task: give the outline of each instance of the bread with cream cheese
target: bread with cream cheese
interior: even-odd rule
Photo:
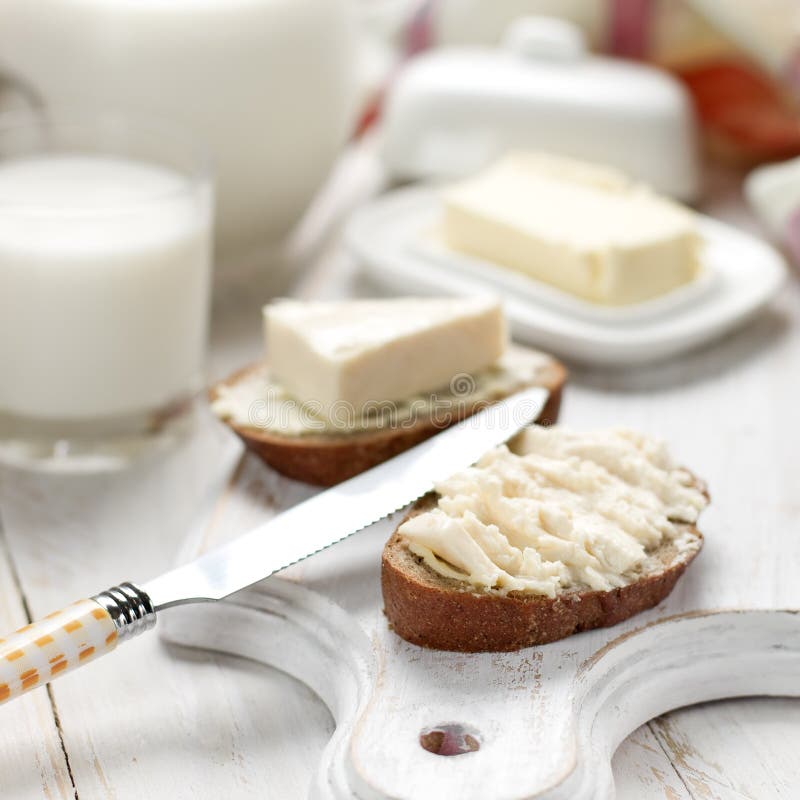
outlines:
[[[585,579],[574,580],[550,593],[518,590],[514,578],[499,568],[495,571],[505,579],[505,586],[477,584],[459,576],[459,566],[436,557],[419,543],[440,541],[431,536],[413,537],[413,542],[403,532],[408,520],[435,521],[427,512],[447,516],[455,506],[464,505],[460,487],[463,477],[455,476],[445,491],[444,509],[438,507],[443,498],[433,493],[418,501],[387,543],[382,556],[382,587],[385,612],[393,631],[411,643],[431,648],[465,652],[510,651],[554,641],[581,631],[614,625],[662,601],[701,549],[703,538],[690,515],[659,508],[666,515],[677,513],[677,518],[662,516],[660,525],[671,532],[657,541],[651,538],[633,568],[604,588],[600,574],[592,587]],[[486,481],[487,495],[465,502],[473,521],[483,519],[475,541],[486,541],[504,534],[499,501],[488,496],[496,489],[496,474]],[[672,474],[679,475],[679,490],[692,493],[697,514],[708,501],[705,485],[686,471],[675,467]],[[631,525],[635,526],[656,504],[641,496],[632,502]],[[574,485],[579,487],[587,472],[572,455],[563,460],[564,469],[576,469]],[[565,511],[574,524],[573,533],[566,541],[570,544],[583,533],[581,512]],[[604,500],[590,494],[585,505],[592,513]],[[564,487],[557,476],[549,503]],[[548,573],[527,568],[520,573],[540,577]],[[631,465],[622,458],[615,480]],[[518,473],[509,473],[509,485],[513,487]],[[493,558],[502,564],[507,555],[502,552]],[[484,583],[493,583],[489,572],[481,577]],[[538,562],[541,553],[530,553],[532,562]],[[615,512],[605,508],[607,524]],[[535,478],[536,464],[527,466]],[[446,523],[439,535],[449,534]]]
[[[238,435],[248,449],[270,466],[288,477],[314,485],[331,486],[356,475],[406,450],[436,434],[443,427],[436,419],[422,415],[410,425],[387,427],[373,430],[295,435],[224,419],[226,423]],[[550,391],[549,398],[538,419],[539,424],[550,425],[557,422],[563,387],[567,379],[566,367],[552,357],[525,348],[513,347],[514,351],[527,354],[538,362],[535,373],[515,390],[541,385]],[[210,399],[213,405],[223,392],[243,383],[265,367],[261,364],[254,364],[236,372],[210,390]],[[474,413],[486,404],[483,400],[473,404],[461,403],[448,422],[452,424]],[[508,395],[497,393],[490,400],[497,401]]]

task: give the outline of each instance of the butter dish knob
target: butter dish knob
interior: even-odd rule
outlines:
[[[523,57],[532,59],[573,60],[582,58],[586,53],[586,45],[583,33],[577,26],[565,20],[543,16],[526,16],[517,20],[509,26],[503,38],[503,47]]]

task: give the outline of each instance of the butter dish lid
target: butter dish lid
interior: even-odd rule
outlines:
[[[698,189],[696,128],[689,96],[676,80],[657,68],[618,59],[598,57],[587,52],[581,30],[563,20],[540,17],[527,17],[517,20],[508,31],[500,48],[452,47],[433,50],[412,60],[400,73],[387,98],[384,117],[382,153],[389,175],[400,180],[455,178],[472,173],[509,149],[536,149],[615,166],[659,191],[683,200],[695,199]]]

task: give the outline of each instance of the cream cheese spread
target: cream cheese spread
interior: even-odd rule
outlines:
[[[315,405],[301,403],[270,376],[267,366],[256,368],[230,384],[219,387],[211,408],[217,416],[236,425],[254,428],[284,436],[338,435],[412,426],[419,419],[440,419],[443,425],[458,409],[458,403],[469,409],[475,404],[504,397],[523,387],[537,382],[551,363],[550,358],[540,352],[511,346],[492,366],[472,374],[462,373],[453,376],[448,385],[434,392],[418,393],[399,401],[387,401],[370,404],[358,414],[348,405],[340,405],[332,416],[317,414]]]
[[[529,592],[554,597],[558,591],[576,586],[605,591],[634,581],[648,553],[668,539],[681,549],[686,523],[694,523],[708,500],[689,473],[675,465],[662,442],[625,429],[580,433],[558,426],[550,428],[533,427],[521,434],[509,445],[488,452],[476,465],[436,485],[439,496],[437,507],[406,520],[399,530],[411,550],[440,575],[465,581],[483,589]]]

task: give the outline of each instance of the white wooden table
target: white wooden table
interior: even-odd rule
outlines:
[[[303,798],[315,762],[333,729],[332,717],[307,688],[279,672],[238,659],[167,647],[152,635],[126,644],[124,654],[101,661],[0,709],[0,798],[138,799]],[[800,535],[799,421],[800,291],[796,275],[773,309],[746,329],[709,348],[679,360],[629,372],[574,369],[561,419],[583,427],[622,423],[664,435],[684,459],[710,482],[714,503],[704,528],[723,537],[720,508],[741,506],[754,535],[778,525],[787,537]],[[7,630],[121,580],[145,580],[171,564],[192,521],[211,503],[239,445],[204,413],[196,435],[174,451],[139,464],[126,473],[94,477],[44,476],[0,470],[0,624]],[[741,798],[795,798],[800,796],[800,701],[754,699],[715,703],[676,711],[647,724],[628,737],[615,756],[614,769],[621,800],[731,800]],[[306,265],[293,291],[300,296],[336,296],[367,293],[354,265],[337,247],[335,232],[327,237],[338,212],[355,202],[375,178],[369,161],[359,154],[346,158],[321,202],[300,233],[292,258]],[[210,371],[216,377],[259,355],[261,345],[258,309],[265,295],[244,280],[229,279],[218,293]],[[746,227],[754,227],[739,198],[735,175],[718,177],[705,210]],[[778,553],[752,564],[780,581],[796,580],[797,565],[782,564]]]

